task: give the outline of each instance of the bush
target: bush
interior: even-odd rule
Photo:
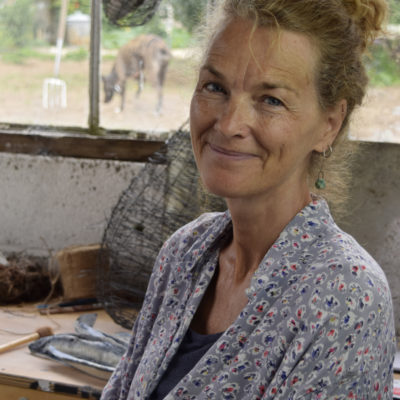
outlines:
[[[102,47],[106,49],[118,49],[132,39],[141,34],[147,34],[151,33],[160,36],[165,39],[172,48],[185,48],[190,47],[192,40],[192,35],[184,28],[173,28],[173,29],[170,41],[162,25],[159,21],[155,20],[155,21],[144,26],[133,28],[118,28],[103,24],[102,39]]]
[[[15,2],[7,3],[0,9],[0,47],[4,48],[17,47],[23,47],[28,45],[33,39],[34,9],[34,3],[30,0],[15,0]]]
[[[106,49],[117,49],[119,48],[133,38],[135,35],[132,28],[111,28],[109,27],[102,30],[102,47]]]
[[[174,28],[172,32],[171,44],[172,48],[186,48],[191,46],[192,42],[192,37],[187,30],[186,30],[182,28]]]
[[[371,50],[371,54],[366,61],[368,75],[372,86],[391,86],[400,84],[400,66],[399,64],[391,53],[386,43],[382,42],[374,45]]]

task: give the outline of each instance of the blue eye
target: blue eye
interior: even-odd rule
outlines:
[[[264,98],[264,102],[268,104],[268,105],[275,106],[282,106],[283,104],[280,100],[276,98],[271,96],[268,96]]]
[[[223,93],[225,93],[225,89],[217,83],[211,82],[205,85],[206,90],[210,92]]]

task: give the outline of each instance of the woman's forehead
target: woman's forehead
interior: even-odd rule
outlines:
[[[268,74],[272,72],[276,75],[287,76],[304,80],[306,84],[312,81],[318,56],[315,46],[309,38],[305,35],[281,29],[266,27],[255,27],[253,21],[241,19],[236,19],[227,24],[215,37],[210,46],[204,61],[204,66],[212,66],[216,69],[226,69],[232,72],[250,68],[249,67]]]

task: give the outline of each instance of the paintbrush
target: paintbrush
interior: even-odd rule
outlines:
[[[21,345],[29,342],[34,341],[42,337],[47,336],[53,335],[53,330],[49,327],[42,327],[38,329],[33,333],[29,335],[24,336],[20,338],[1,345],[0,346],[0,353],[7,351]]]

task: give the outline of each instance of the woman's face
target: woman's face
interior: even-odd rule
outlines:
[[[329,115],[320,110],[314,83],[317,52],[312,43],[306,36],[283,30],[279,34],[272,28],[258,28],[252,33],[253,22],[237,19],[227,24],[214,40],[200,70],[198,82],[191,102],[190,125],[194,154],[204,184],[211,192],[226,198],[270,195],[274,193],[281,195],[309,195],[306,182],[307,168],[312,150],[323,151],[333,139],[328,137],[332,126]]]

